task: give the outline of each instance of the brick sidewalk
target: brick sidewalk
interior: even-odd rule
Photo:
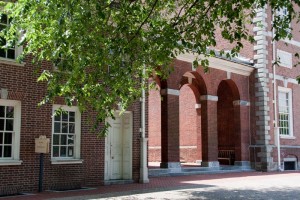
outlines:
[[[129,192],[133,194],[138,193],[156,191],[168,190],[168,188],[180,188],[191,187],[191,181],[198,181],[213,180],[220,179],[221,182],[222,179],[243,177],[256,176],[262,176],[278,174],[286,174],[290,172],[270,172],[266,173],[260,172],[239,172],[237,173],[209,174],[203,175],[186,176],[166,177],[150,178],[150,183],[146,184],[141,184],[137,183],[121,185],[101,186],[88,190],[67,191],[61,192],[55,192],[49,191],[27,195],[18,196],[10,197],[4,197],[0,198],[0,200],[6,199],[9,200],[27,200],[31,199],[35,200],[39,200],[55,198],[60,198],[80,196],[91,195],[100,195],[107,196],[111,195],[115,193]]]

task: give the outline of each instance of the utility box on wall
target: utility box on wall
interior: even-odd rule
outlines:
[[[47,139],[45,135],[41,135],[41,136],[38,137],[40,138],[35,138],[35,152],[38,153],[49,153],[49,148],[50,140],[48,137]]]

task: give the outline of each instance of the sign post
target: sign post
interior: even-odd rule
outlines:
[[[35,140],[35,151],[36,153],[40,153],[40,163],[39,180],[39,190],[37,191],[42,192],[43,190],[43,177],[44,159],[44,155],[45,153],[49,153],[49,146],[50,140],[48,137],[47,139],[45,135],[40,135],[38,139],[37,137]]]

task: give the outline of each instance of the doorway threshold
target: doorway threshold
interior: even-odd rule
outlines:
[[[118,179],[116,180],[106,180],[104,181],[104,185],[115,185],[126,184],[130,184],[135,182],[132,180],[126,180]]]

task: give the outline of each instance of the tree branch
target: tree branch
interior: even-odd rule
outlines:
[[[192,5],[188,8],[184,15],[176,22],[171,26],[173,27],[177,26],[184,17],[187,16],[187,15],[191,9],[195,6],[196,6],[196,5],[199,1],[200,0],[195,0]]]
[[[153,4],[151,9],[144,21],[143,21],[135,33],[133,37],[129,40],[128,44],[136,37],[143,26],[147,21],[153,12],[155,7],[158,2],[158,0],[155,0],[154,4]]]

